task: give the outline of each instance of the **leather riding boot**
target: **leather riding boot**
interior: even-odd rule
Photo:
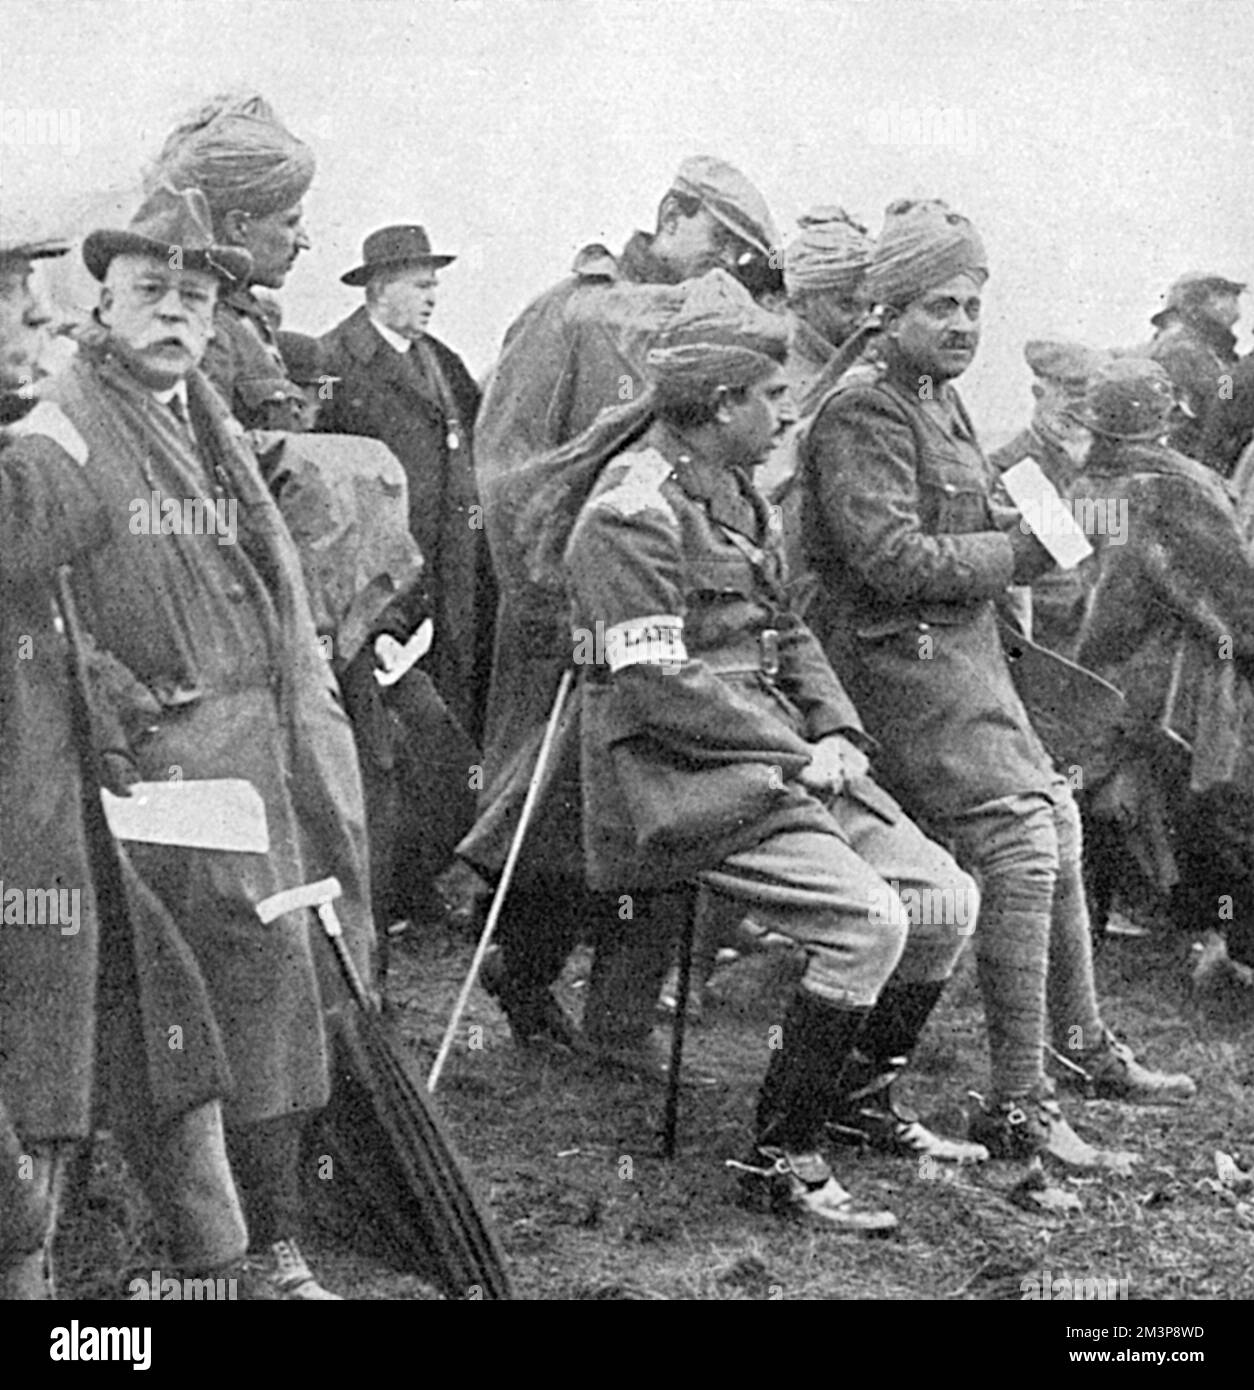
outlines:
[[[798,993],[784,1023],[784,1047],[774,1052],[760,1091],[756,1117],[756,1145],[748,1163],[735,1165],[743,1171],[743,1195],[754,1206],[765,1203],[775,1213],[811,1216],[845,1231],[871,1232],[889,1230],[897,1224],[892,1212],[862,1207],[836,1180],[820,1149],[825,1118],[836,1097],[838,1078],[869,1015],[866,1008],[840,1008],[812,995]]]
[[[906,1068],[921,1032],[945,988],[945,981],[905,984],[892,981],[886,984],[842,1073],[836,1099],[827,1117],[829,1138],[836,1143],[866,1146],[891,1155],[957,1163],[979,1163],[990,1157],[984,1145],[939,1136],[923,1125],[917,1113],[894,1096],[893,1085]]]

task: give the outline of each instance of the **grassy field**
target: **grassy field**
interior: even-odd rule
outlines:
[[[1084,1137],[1142,1155],[1131,1179],[1109,1174],[1067,1179],[1083,1210],[1063,1217],[1027,1212],[1007,1200],[1022,1171],[1007,1163],[932,1175],[913,1162],[839,1151],[836,1171],[846,1186],[897,1211],[901,1228],[886,1239],[846,1236],[744,1210],[726,1160],[744,1157],[757,1085],[767,1062],[767,1029],[780,1019],[790,980],[778,957],[744,959],[717,976],[703,1024],[689,1032],[688,1058],[720,1084],[684,1093],[678,1157],[669,1164],[658,1155],[661,1093],[591,1072],[577,1060],[536,1057],[515,1049],[495,1004],[477,990],[440,1087],[441,1104],[496,1220],[520,1298],[530,1299],[847,1299],[1020,1300],[1022,1279],[1040,1276],[1126,1280],[1130,1299],[1249,1299],[1254,1297],[1254,1211],[1243,1192],[1216,1182],[1216,1150],[1254,1163],[1253,995],[1232,986],[1199,998],[1189,987],[1189,941],[1162,934],[1143,939],[1103,938],[1098,955],[1099,982],[1108,1020],[1149,1061],[1192,1072],[1202,1089],[1191,1106],[1144,1109],[1067,1097],[1063,1105]],[[151,1225],[107,1144],[98,1147],[86,1199],[69,1215],[59,1253],[64,1292],[77,1297],[123,1297],[127,1278],[157,1266]],[[962,1133],[970,1089],[983,1089],[987,1072],[973,965],[968,958],[926,1032],[906,1094],[937,1128]],[[394,1028],[418,1075],[425,1075],[471,953],[470,944],[436,934],[416,938],[395,954],[389,985]],[[325,1284],[353,1298],[435,1298],[424,1282],[323,1235],[305,1242]],[[577,955],[562,982],[564,1003],[578,1013],[587,958]]]

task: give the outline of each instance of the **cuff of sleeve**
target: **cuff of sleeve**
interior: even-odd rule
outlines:
[[[1015,567],[1015,554],[1009,535],[999,532],[980,537],[980,545],[976,554],[971,557],[971,572],[985,591],[971,596],[995,598],[1012,584]]]
[[[838,734],[869,757],[873,757],[879,750],[879,743],[857,724],[851,724],[829,712],[819,712],[812,715],[807,722],[807,742],[818,743],[823,739]]]

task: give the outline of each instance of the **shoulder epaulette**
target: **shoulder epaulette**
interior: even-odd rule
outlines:
[[[621,455],[617,467],[623,469],[614,485],[595,499],[593,507],[611,511],[625,518],[629,518],[645,510],[661,511],[672,521],[678,520],[670,504],[661,492],[662,484],[673,475],[672,465],[655,449],[650,448]]]
[[[75,427],[58,405],[50,401],[39,401],[28,414],[12,424],[7,431],[10,438],[41,436],[51,439],[80,466],[86,465],[89,451],[86,443]]]

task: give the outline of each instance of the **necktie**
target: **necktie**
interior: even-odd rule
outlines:
[[[170,398],[168,404],[169,408],[178,422],[182,433],[191,444],[195,447],[196,439],[182,397],[177,393]]]

